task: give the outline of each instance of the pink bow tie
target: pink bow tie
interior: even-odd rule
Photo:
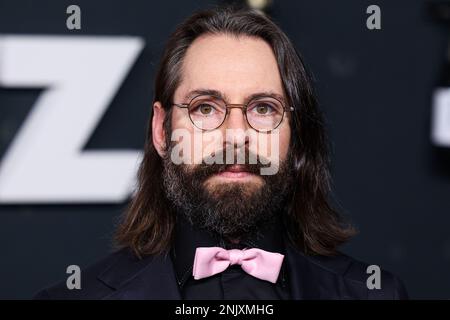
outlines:
[[[255,248],[239,250],[235,249],[227,250],[220,247],[201,247],[196,249],[193,270],[193,275],[196,280],[208,277],[224,271],[231,265],[239,264],[245,272],[259,279],[265,280],[270,282],[275,283],[278,277],[284,256],[282,254],[270,252]]]

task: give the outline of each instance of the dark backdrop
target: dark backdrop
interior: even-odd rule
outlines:
[[[366,9],[372,2],[358,0],[350,1],[275,1],[270,13],[291,38],[305,59],[316,80],[320,101],[327,118],[328,130],[333,143],[333,169],[335,197],[341,210],[353,220],[361,233],[343,249],[348,254],[396,273],[402,278],[413,298],[450,298],[450,161],[442,150],[434,148],[430,140],[431,95],[444,67],[448,36],[446,27],[438,24],[430,18],[424,1],[392,0],[375,1],[381,8],[382,30],[371,31],[366,28]],[[176,24],[193,11],[216,3],[211,1],[76,1],[82,11],[82,30],[68,31],[65,24],[68,1],[25,1],[0,0],[0,34],[81,35],[130,35],[143,37],[147,44],[84,149],[142,149],[152,97],[152,82],[163,45]],[[66,267],[71,264],[86,266],[111,251],[110,239],[116,220],[127,203],[118,204],[38,204],[0,205],[0,298],[30,298],[39,288],[66,277]],[[4,154],[42,89],[0,88],[0,156]]]

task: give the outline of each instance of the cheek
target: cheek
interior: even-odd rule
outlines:
[[[183,151],[184,163],[189,164],[199,164],[203,158],[223,149],[223,135],[220,130],[216,130],[205,132],[195,127],[186,114],[182,114],[184,110],[174,109],[171,117],[172,125],[172,135],[174,138],[174,143],[179,145],[177,152],[181,150]]]
[[[287,116],[285,116],[282,123],[279,127],[279,160],[282,161],[286,160],[289,150],[290,147],[291,133],[290,118],[288,114]]]
[[[284,160],[288,157],[287,156],[289,149],[291,135],[291,131],[289,127],[286,127],[281,130],[280,131],[280,141],[279,146],[280,160]]]
[[[197,141],[201,141],[202,145],[202,157],[209,156],[218,151],[219,151],[223,150],[224,144],[224,137],[222,131],[218,130],[214,130],[207,132],[203,132],[202,137]]]
[[[289,149],[290,135],[290,131],[289,127],[282,129],[277,129],[273,131],[269,134],[259,133],[255,135],[251,136],[250,141],[249,147],[250,151],[272,162],[277,163],[286,159]]]
[[[183,163],[188,165],[194,163],[193,155],[194,149],[194,128],[190,120],[186,114],[183,114],[187,111],[175,107],[172,112],[171,119],[171,133],[169,139],[172,146],[172,151],[171,158],[174,163],[178,164]]]
[[[190,120],[187,114],[187,110],[185,109],[181,109],[177,107],[175,107],[172,111],[171,119],[172,129],[180,129],[193,130],[191,121]]]

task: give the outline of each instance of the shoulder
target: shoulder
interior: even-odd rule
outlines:
[[[339,252],[337,255],[329,257],[323,256],[311,256],[307,257],[311,264],[324,271],[331,274],[340,279],[348,291],[353,291],[348,288],[354,288],[353,293],[358,291],[362,293],[369,299],[408,299],[408,295],[405,286],[399,277],[375,264],[371,264],[364,262],[358,260],[345,254]]]
[[[408,299],[408,295],[402,282],[398,277],[378,266],[373,265],[360,261],[340,252],[332,256],[314,255],[308,255],[288,241],[286,247],[288,272],[291,279],[291,283],[294,299],[324,299],[328,300],[341,299],[383,299],[387,300],[394,299]]]
[[[62,281],[40,291],[32,299],[42,300],[53,299],[63,300],[70,299],[102,299],[107,296],[113,291],[115,284],[110,282],[107,276],[110,269],[118,269],[123,272],[124,277],[130,275],[133,271],[132,266],[143,264],[146,259],[141,260],[139,259],[127,249],[122,249],[104,257],[95,263],[81,270],[81,289],[68,289],[66,281]]]

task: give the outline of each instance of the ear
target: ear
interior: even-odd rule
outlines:
[[[154,103],[153,107],[152,130],[152,136],[153,144],[158,153],[162,157],[164,157],[166,148],[166,140],[164,128],[165,111],[163,108],[161,103],[158,101]]]

